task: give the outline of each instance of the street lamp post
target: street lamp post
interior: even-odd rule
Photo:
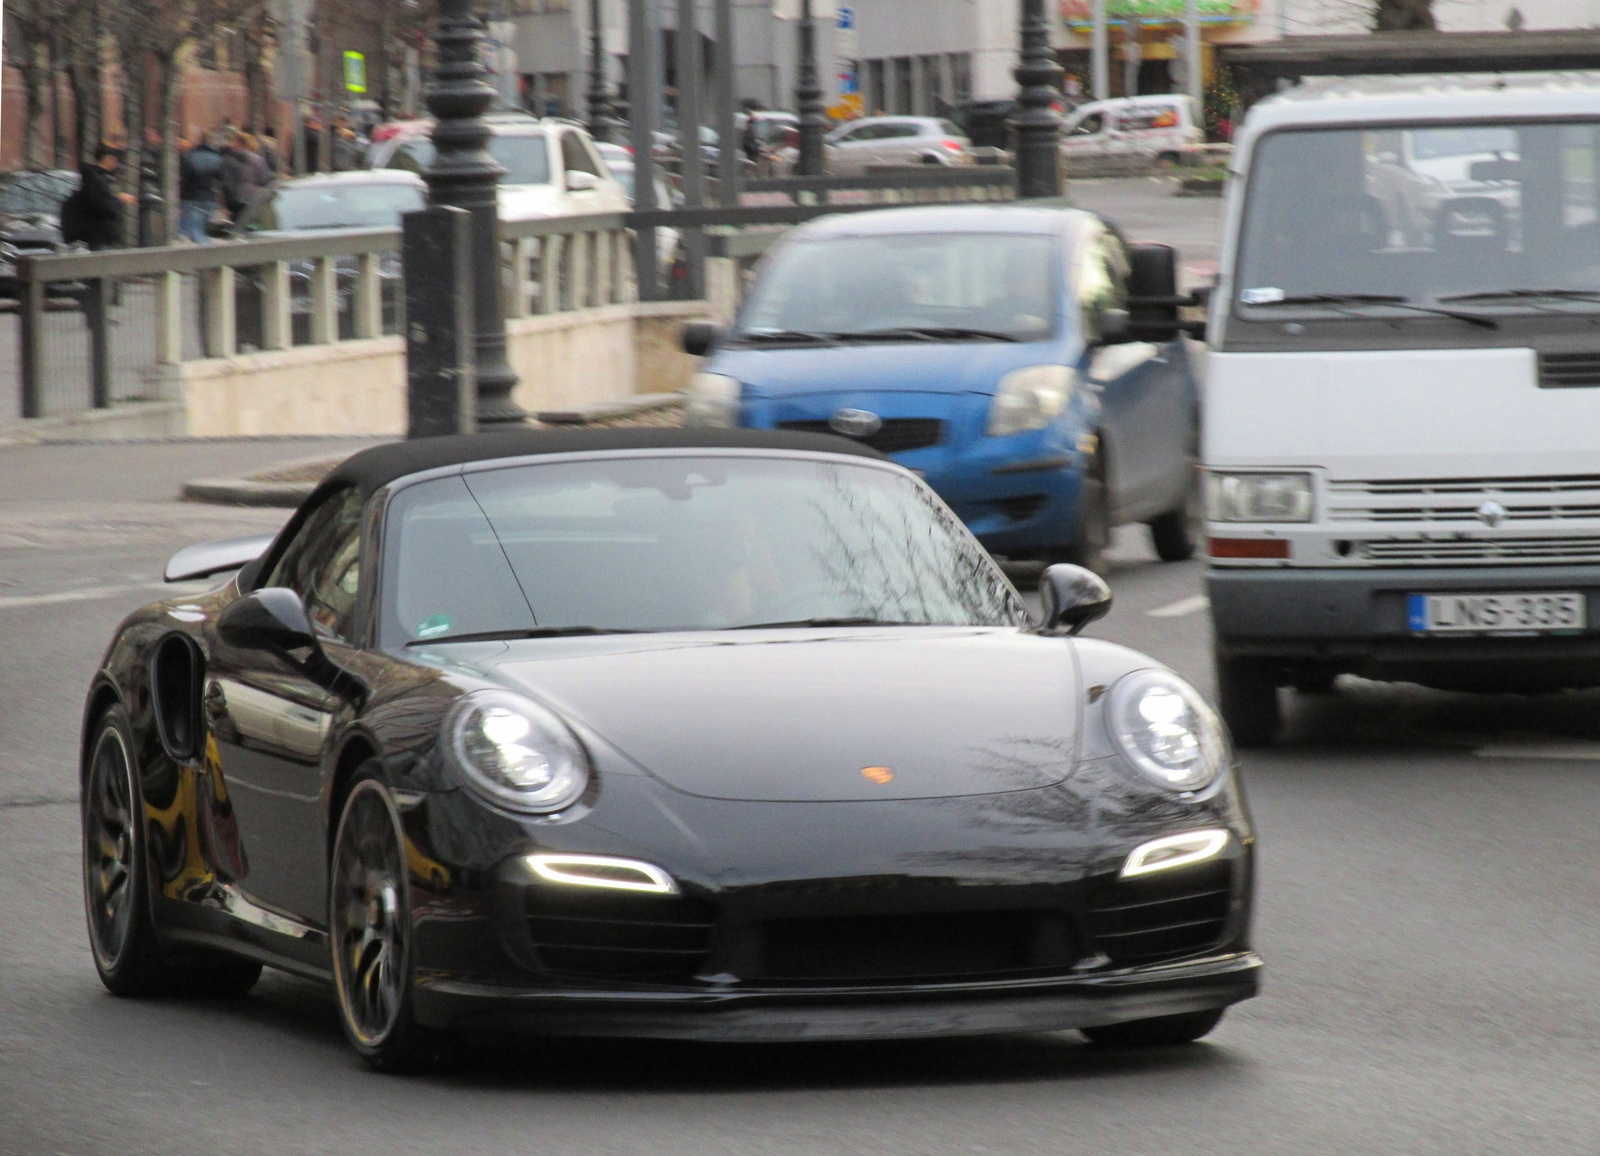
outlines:
[[[611,109],[605,72],[605,59],[602,24],[602,0],[591,0],[590,11],[591,61],[590,74],[590,85],[587,98],[588,126],[591,137],[598,142],[609,142],[611,130]]]
[[[437,120],[432,136],[437,156],[425,175],[432,204],[456,206],[472,213],[473,296],[475,331],[477,422],[480,429],[522,424],[528,415],[510,397],[518,379],[507,362],[505,322],[502,312],[497,191],[499,178],[505,171],[486,150],[491,130],[481,115],[493,105],[497,94],[488,82],[479,47],[483,34],[482,24],[472,11],[472,0],[440,0],[436,28],[436,66],[427,94],[427,106]]]
[[[811,0],[802,0],[798,34],[798,62],[796,95],[799,115],[799,150],[797,171],[800,176],[821,176],[824,170],[824,151],[823,140],[828,124],[817,73],[815,35]]]
[[[1061,193],[1059,158],[1060,117],[1054,109],[1063,73],[1050,45],[1043,0],[1023,0],[1021,29],[1021,63],[1015,73],[1019,86],[1018,113],[1014,121],[1017,143],[1016,162],[1019,198],[1058,197]]]

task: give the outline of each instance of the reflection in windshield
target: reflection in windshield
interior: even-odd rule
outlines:
[[[1239,299],[1246,305],[1324,293],[1377,293],[1425,302],[1454,294],[1526,287],[1600,291],[1600,123],[1519,123],[1515,125],[1280,132],[1261,139],[1252,166],[1238,281]],[[1528,298],[1505,298],[1495,308],[1530,308]]]
[[[499,184],[550,184],[551,180],[547,143],[543,132],[513,135],[501,134],[492,135],[487,146],[490,153],[506,171],[499,179]],[[425,174],[434,161],[437,153],[430,139],[420,139],[407,142],[396,150],[386,166]]]
[[[399,228],[401,214],[425,208],[425,195],[422,189],[411,184],[341,184],[287,185],[278,189],[256,219],[255,225],[262,230],[300,230],[346,228]]]
[[[726,629],[818,619],[854,619],[909,624],[1020,625],[1026,618],[1014,592],[984,552],[927,490],[905,475],[871,466],[805,460],[671,456],[523,466],[426,481],[400,491],[389,509],[385,604],[386,636],[405,643],[491,632],[579,627],[631,631]]]
[[[740,321],[740,335],[793,331],[845,334],[894,329],[945,328],[981,329],[1027,340],[1045,340],[1054,329],[1059,310],[1057,247],[1053,238],[1041,235],[951,233],[844,237],[798,243],[784,249],[758,283]]]

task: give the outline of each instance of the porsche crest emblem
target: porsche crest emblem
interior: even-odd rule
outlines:
[[[881,766],[869,766],[861,769],[860,774],[869,781],[879,785],[885,785],[894,779],[894,773],[890,768]]]

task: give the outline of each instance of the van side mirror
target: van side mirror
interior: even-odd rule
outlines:
[[[582,170],[566,170],[565,175],[565,182],[568,192],[589,191],[598,188],[600,181],[596,175]]]
[[[684,326],[681,335],[681,342],[683,350],[692,356],[699,357],[707,356],[723,335],[723,330],[717,325],[707,322],[691,322]]]
[[[1181,331],[1178,308],[1188,302],[1178,295],[1177,252],[1173,246],[1155,243],[1140,243],[1129,246],[1130,268],[1128,282],[1130,329],[1136,340],[1171,341]]]
[[[1128,310],[1116,308],[1107,308],[1100,311],[1097,318],[1097,329],[1098,343],[1102,345],[1112,345],[1128,343],[1133,340],[1131,332],[1130,317]]]
[[[280,587],[267,587],[236,600],[224,610],[217,620],[218,636],[227,644],[238,648],[284,652],[307,648],[315,653],[321,650],[320,642],[311,624],[300,596],[291,589]]]
[[[1112,593],[1107,583],[1095,573],[1083,567],[1070,564],[1056,564],[1048,567],[1041,576],[1040,587],[1044,631],[1054,631],[1065,625],[1074,636],[1091,623],[1109,613],[1112,606]]]

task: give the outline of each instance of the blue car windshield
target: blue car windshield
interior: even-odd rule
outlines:
[[[1038,234],[946,233],[845,236],[798,242],[782,249],[760,279],[740,319],[739,336],[792,332],[845,335],[915,329],[981,330],[1025,341],[1045,340],[1054,333],[1060,313],[1061,278],[1057,238]]]
[[[706,630],[879,622],[897,624],[1020,625],[1026,616],[1012,588],[975,540],[927,488],[901,472],[838,461],[730,456],[672,455],[531,464],[432,479],[403,488],[388,506],[385,534],[384,635],[401,644],[497,632],[574,630],[629,631]]]

